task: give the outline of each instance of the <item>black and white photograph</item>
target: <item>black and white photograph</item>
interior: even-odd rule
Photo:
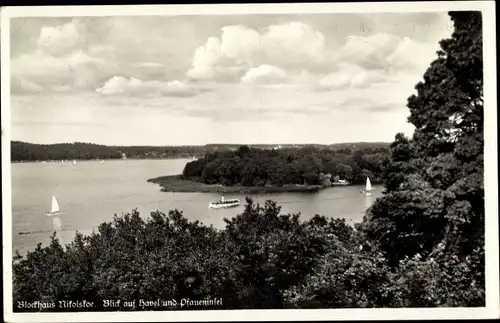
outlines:
[[[458,2],[206,5],[18,7],[2,7],[2,189],[4,316],[6,322],[119,321],[371,319],[414,318],[499,318],[498,252],[498,204],[495,37],[494,1],[462,1]]]

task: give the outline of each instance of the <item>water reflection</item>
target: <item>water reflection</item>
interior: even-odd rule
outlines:
[[[369,196],[365,196],[364,203],[365,210],[369,208],[372,204],[373,202],[373,198],[370,194]]]
[[[53,229],[57,231],[60,231],[62,228],[62,222],[60,218],[60,217],[55,216],[52,220],[53,224]]]

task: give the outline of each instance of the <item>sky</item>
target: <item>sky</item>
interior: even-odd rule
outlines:
[[[79,141],[110,145],[202,145],[212,143],[268,144],[289,143],[310,143],[325,144],[366,141],[392,141],[396,132],[413,133],[413,126],[407,123],[408,110],[405,103],[431,62],[435,59],[440,40],[452,34],[451,22],[445,12],[419,13],[270,15],[259,14],[208,16],[132,16],[41,18],[11,18],[11,139],[36,143],[50,143]]]

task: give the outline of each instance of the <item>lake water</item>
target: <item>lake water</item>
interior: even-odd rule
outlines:
[[[44,245],[48,243],[56,224],[61,226],[58,235],[62,243],[70,242],[77,230],[83,233],[89,233],[101,223],[112,220],[114,214],[122,214],[137,208],[142,216],[149,216],[150,212],[158,210],[165,212],[175,209],[181,210],[190,221],[198,220],[202,223],[220,228],[224,228],[223,218],[229,218],[243,212],[244,203],[237,208],[223,209],[208,209],[208,201],[220,199],[220,195],[209,193],[179,193],[161,192],[159,184],[147,183],[147,179],[160,176],[179,174],[188,160],[182,158],[172,160],[106,160],[103,164],[99,161],[80,161],[76,163],[11,163],[12,185],[12,225],[13,251],[17,250],[22,254],[33,248],[40,242]],[[331,187],[315,193],[281,193],[261,195],[252,195],[254,201],[263,204],[268,198],[277,201],[284,213],[301,213],[304,220],[318,214],[331,217],[344,218],[350,223],[360,222],[365,211],[381,193],[382,187],[376,187],[371,198],[360,194],[361,186]],[[52,196],[56,196],[61,210],[60,223],[54,223],[54,219],[45,215],[50,209]],[[244,202],[245,194],[226,194],[224,198],[238,198]],[[19,232],[33,232],[26,235],[20,235]]]

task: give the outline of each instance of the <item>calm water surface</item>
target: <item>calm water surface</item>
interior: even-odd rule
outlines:
[[[112,220],[114,214],[121,214],[137,208],[143,217],[147,217],[153,211],[159,210],[165,212],[174,209],[181,210],[187,218],[220,228],[224,227],[223,218],[230,218],[242,212],[244,203],[237,208],[225,209],[208,209],[208,201],[219,199],[221,195],[208,193],[169,193],[160,191],[160,186],[146,182],[147,179],[160,176],[179,174],[189,160],[183,159],[173,160],[138,160],[94,161],[82,161],[75,163],[15,163],[11,165],[12,183],[12,193],[13,251],[17,250],[22,254],[33,248],[40,242],[44,245],[50,240],[50,236],[54,229],[54,219],[45,215],[50,209],[52,196],[56,196],[62,213],[60,219],[62,227],[57,233],[62,243],[68,243],[77,231],[89,233],[101,223]],[[360,194],[361,186],[334,187],[315,193],[284,193],[261,195],[252,195],[254,201],[263,204],[268,198],[277,201],[284,213],[301,213],[304,219],[320,214],[331,217],[344,218],[350,223],[361,221],[365,209],[371,205],[375,198],[381,195],[382,187],[376,187],[371,198]],[[225,198],[238,198],[244,202],[245,194],[226,194]],[[28,231],[33,233],[24,235],[18,233]]]

